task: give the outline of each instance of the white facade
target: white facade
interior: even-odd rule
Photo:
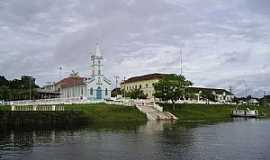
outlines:
[[[75,86],[64,88],[61,89],[61,98],[73,98],[80,97],[85,99],[86,96],[87,98],[86,89],[86,85],[77,85]]]
[[[76,98],[80,97],[81,99],[96,100],[102,100],[111,98],[111,89],[112,91],[111,81],[104,76],[103,67],[103,57],[100,50],[99,46],[97,44],[95,52],[91,57],[90,66],[90,73],[88,77],[84,78],[83,83],[79,83],[78,85],[74,85],[70,87],[61,88],[61,98]]]

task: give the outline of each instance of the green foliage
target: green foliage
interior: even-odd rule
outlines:
[[[164,110],[169,111],[174,114],[179,118],[179,121],[204,121],[219,120],[223,120],[230,119],[231,117],[231,112],[235,107],[236,106],[226,105],[217,105],[197,104],[176,104],[175,110],[172,104],[163,104],[164,108]]]
[[[8,86],[9,82],[4,76],[0,76],[0,86]]]
[[[8,81],[4,76],[0,76],[0,100],[17,100],[30,99],[30,88],[31,90],[31,99],[33,99],[36,95],[36,88],[40,87],[35,84],[35,79],[30,76],[23,76],[22,75],[21,80],[16,79]]]
[[[241,109],[246,109],[247,107],[251,109],[258,109],[260,113],[261,112],[265,114],[267,116],[264,118],[270,118],[270,107],[258,106],[260,107],[251,106],[247,106],[244,105],[242,106],[218,104],[216,105],[204,104],[177,104],[174,108],[172,104],[161,104],[159,105],[163,106],[165,111],[168,111],[172,113],[176,116],[178,117],[178,122],[214,122],[232,120],[231,116],[232,110],[236,108]]]
[[[144,92],[140,89],[133,89],[130,91],[125,93],[126,98],[127,97],[130,97],[132,99],[146,99],[147,97],[147,95],[143,93]]]
[[[158,82],[154,84],[155,94],[153,95],[157,98],[159,98],[164,101],[172,101],[173,104],[179,99],[184,97],[187,93],[188,94],[186,89],[187,87],[192,85],[192,82],[188,80],[183,76],[182,75],[178,75],[172,74],[173,75],[168,75],[166,76]]]
[[[117,95],[121,95],[121,89],[120,88],[116,88],[112,90],[111,95],[112,97],[116,97]]]

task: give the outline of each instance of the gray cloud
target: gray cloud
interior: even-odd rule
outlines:
[[[115,75],[126,77],[153,72],[180,73],[180,65],[179,48],[182,47],[184,58],[184,74],[198,86],[225,87],[234,86],[236,94],[243,95],[245,88],[242,84],[243,79],[249,86],[249,93],[260,96],[262,90],[270,90],[267,83],[270,79],[269,75],[270,71],[268,63],[270,56],[270,35],[269,31],[270,23],[269,0],[256,1],[242,0],[217,1],[213,0],[187,0],[183,1],[157,0],[142,1],[128,0],[109,1],[101,0],[96,1],[74,0],[27,0],[22,1],[10,0],[1,0],[0,5],[0,73],[10,78],[18,77],[23,74],[32,74],[41,85],[48,81],[56,81],[61,76],[57,68],[63,65],[62,77],[67,75],[73,69],[79,71],[83,76],[88,75],[90,54],[94,49],[96,42],[100,43],[106,61],[105,72],[111,79]]]

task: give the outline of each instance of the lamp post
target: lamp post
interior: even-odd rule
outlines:
[[[31,77],[29,75],[29,98],[31,101],[31,95],[32,97],[31,93],[32,95],[31,90]]]
[[[62,71],[63,67],[61,65],[59,68],[58,66],[59,74],[59,82],[61,79],[62,75]]]
[[[124,100],[125,98],[125,87],[126,89],[125,82],[125,75],[124,77],[124,91],[123,96],[124,94]]]

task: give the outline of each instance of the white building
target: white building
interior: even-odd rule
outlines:
[[[149,74],[140,76],[131,77],[121,83],[121,89],[127,91],[125,92],[130,92],[134,90],[134,89],[138,89],[142,90],[144,94],[146,94],[148,99],[154,98],[155,89],[153,84],[156,83],[163,78],[169,74],[154,73],[153,74]],[[187,91],[194,94],[195,95],[188,98],[192,100],[197,100],[197,102],[204,101],[212,101],[220,103],[228,103],[233,101],[234,97],[234,95],[230,92],[224,89],[212,88],[210,88],[194,87],[191,86],[187,88]],[[189,97],[184,97],[187,98]]]
[[[60,87],[61,98],[78,98],[92,100],[98,100],[109,99],[111,96],[111,81],[104,76],[103,67],[103,57],[100,50],[99,46],[97,45],[94,53],[91,57],[89,64],[91,69],[90,70],[89,77],[79,77],[79,75],[75,73],[71,74],[70,77],[63,79],[55,85]]]

